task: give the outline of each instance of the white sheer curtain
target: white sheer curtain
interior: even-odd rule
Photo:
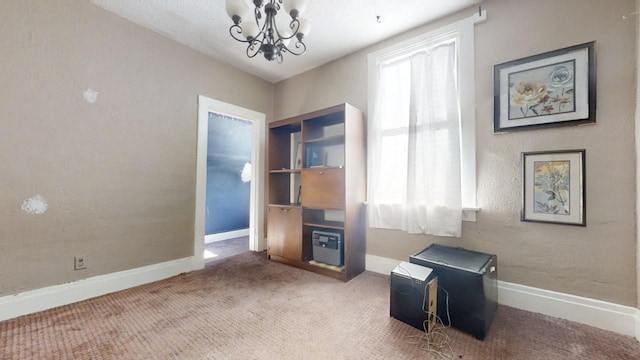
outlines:
[[[412,233],[423,233],[444,236],[461,236],[462,209],[461,202],[460,137],[460,117],[456,73],[456,42],[453,39],[378,63],[378,75],[377,92],[369,128],[369,160],[368,215],[369,226],[377,228],[398,229]]]

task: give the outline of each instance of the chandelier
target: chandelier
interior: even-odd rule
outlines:
[[[252,0],[254,7],[252,16],[250,6],[243,0],[226,0],[226,9],[227,13],[234,23],[230,28],[229,33],[235,40],[248,44],[246,52],[249,59],[254,57],[261,52],[267,60],[282,63],[283,53],[287,52],[297,56],[306,53],[306,46],[303,41],[304,36],[308,35],[310,28],[308,21],[299,17],[306,7],[306,0]],[[286,10],[291,18],[290,23],[281,29],[278,27],[276,16],[280,10]]]

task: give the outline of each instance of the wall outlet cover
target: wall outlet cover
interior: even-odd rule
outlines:
[[[85,257],[83,256],[77,256],[75,257],[74,258],[74,270],[79,270],[86,269]]]

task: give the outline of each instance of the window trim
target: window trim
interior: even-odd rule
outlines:
[[[374,100],[379,81],[377,74],[377,68],[380,63],[388,61],[399,56],[404,56],[423,48],[434,42],[438,42],[449,37],[456,36],[458,56],[458,85],[460,102],[461,124],[461,189],[463,213],[463,221],[476,221],[476,213],[480,210],[477,206],[476,145],[475,96],[475,47],[474,28],[476,23],[480,23],[486,21],[486,9],[471,16],[368,54],[368,114],[372,114],[374,110]]]

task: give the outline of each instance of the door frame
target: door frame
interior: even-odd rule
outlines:
[[[250,194],[249,245],[250,251],[262,251],[266,249],[266,242],[264,230],[265,217],[264,180],[264,155],[266,151],[265,140],[266,114],[199,95],[198,100],[198,116],[196,162],[196,180],[195,205],[193,270],[204,268],[204,254],[206,191],[208,127],[208,113],[212,112],[245,120],[252,122],[252,146],[251,165],[252,163]]]

